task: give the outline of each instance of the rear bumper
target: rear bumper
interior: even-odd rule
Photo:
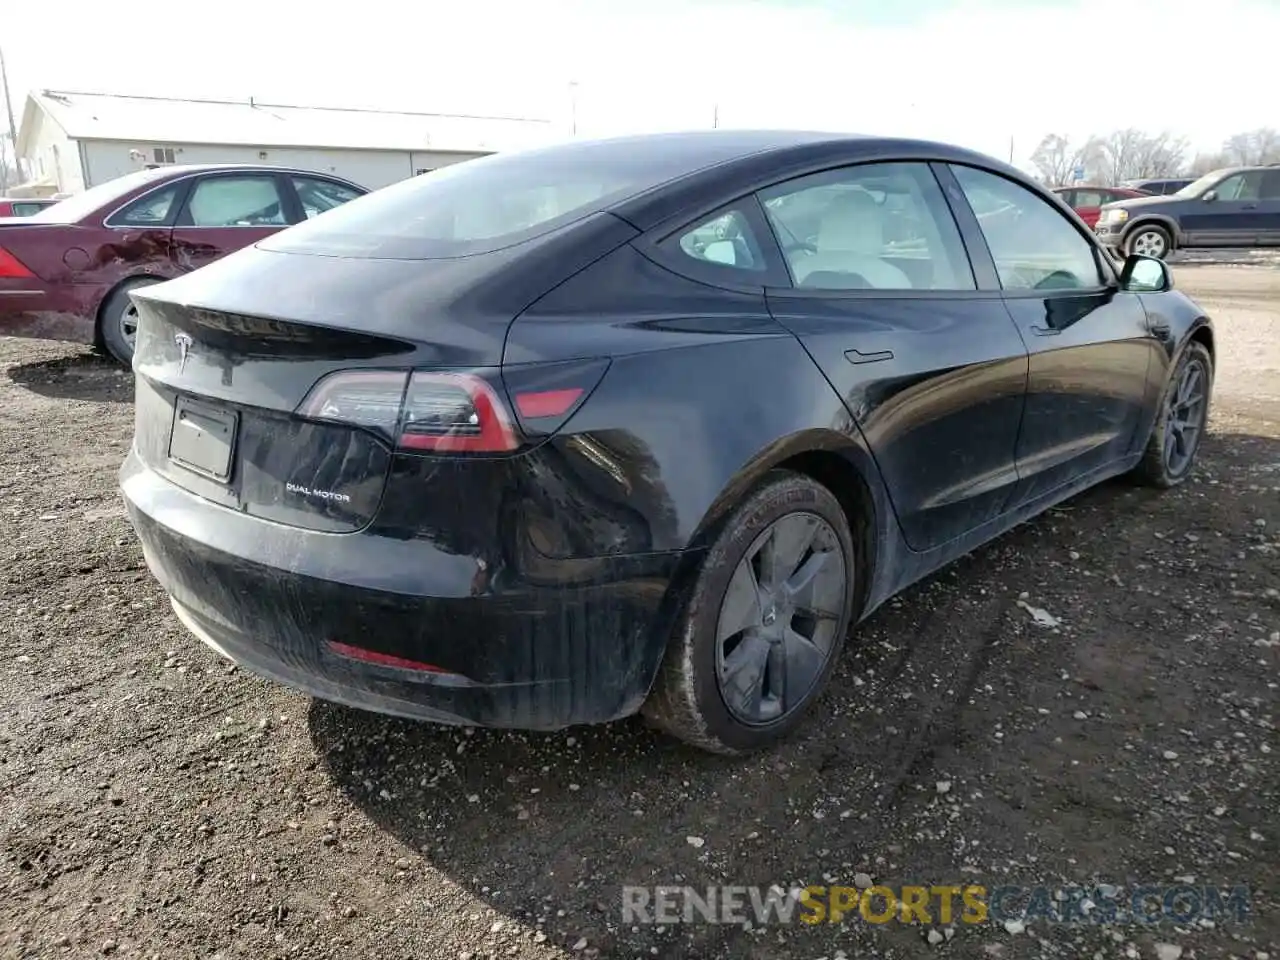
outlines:
[[[103,292],[98,284],[50,284],[34,278],[20,280],[0,278],[0,336],[13,336],[85,343],[93,343],[95,339],[96,311]]]
[[[546,730],[615,719],[637,711],[655,676],[673,617],[675,592],[669,589],[689,558],[680,552],[611,558],[551,582],[542,567],[536,585],[505,561],[497,543],[490,559],[445,553],[428,541],[390,539],[369,534],[328,534],[287,527],[221,507],[185,491],[144,466],[132,453],[121,471],[122,491],[150,569],[169,594],[179,617],[193,634],[246,669],[317,697],[373,711],[439,722]],[[371,653],[375,662],[332,648],[330,641]],[[404,661],[433,665],[437,673],[400,665]]]

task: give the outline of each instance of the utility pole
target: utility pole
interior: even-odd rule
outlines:
[[[2,83],[9,128],[10,141],[14,159],[14,168],[20,182],[23,178],[22,173],[21,161],[17,153],[17,134],[15,120],[11,102],[6,68],[2,50],[0,50],[0,83]]]
[[[1009,162],[1012,166],[1014,162],[1014,138],[1015,137],[1011,136],[1009,146]]]
[[[713,129],[718,129],[718,117],[719,107],[718,102],[713,105]]]
[[[576,120],[577,114],[577,94],[578,82],[572,79],[569,83],[569,89],[571,105],[571,136],[576,137],[577,133],[577,124]]]

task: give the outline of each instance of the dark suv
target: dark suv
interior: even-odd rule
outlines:
[[[1124,254],[1135,253],[1162,258],[1174,249],[1185,248],[1280,246],[1280,163],[1267,166],[1224,168],[1207,174],[1171,195],[1130,199],[1104,205],[1095,229],[1098,237],[1106,245]]]

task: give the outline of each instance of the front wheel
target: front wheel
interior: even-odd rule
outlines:
[[[1153,224],[1136,227],[1126,240],[1125,248],[1127,254],[1153,257],[1159,259],[1163,259],[1171,252],[1173,244],[1171,235],[1164,227]]]
[[[1151,486],[1169,488],[1182,483],[1190,473],[1207,425],[1213,375],[1213,361],[1207,347],[1193,340],[1184,349],[1166,384],[1152,431],[1143,458],[1133,472],[1136,480]]]
[[[843,509],[829,490],[804,475],[777,471],[733,512],[710,548],[671,639],[654,689],[642,710],[652,723],[674,736],[714,753],[740,754],[773,744],[791,731],[823,689],[841,650],[851,615],[858,571],[853,540]]]

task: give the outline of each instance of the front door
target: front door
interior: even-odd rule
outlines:
[[[1015,451],[1020,483],[1016,502],[1024,502],[1077,483],[1125,458],[1141,440],[1134,434],[1153,398],[1154,381],[1162,365],[1152,362],[1163,347],[1151,330],[1139,296],[1119,291],[1117,279],[1094,241],[1053,206],[1023,186],[987,171],[953,164],[949,168],[972,207],[979,209],[1004,203],[1016,208],[1016,216],[966,221],[979,230],[1004,292],[1005,304],[1030,353],[1026,403]]]
[[[845,402],[878,463],[907,543],[916,551],[928,550],[964,534],[1001,514],[1016,487],[1015,451],[1027,376],[1027,351],[996,290],[979,291],[957,226],[930,166],[923,163],[873,163],[803,177],[760,192],[760,199],[787,261],[793,286],[766,290],[771,314],[798,337]]]
[[[199,178],[193,183],[179,212],[172,233],[172,257],[180,270],[194,270],[238,249],[263,239],[298,219],[292,215],[293,196],[274,173],[254,173],[236,172],[209,174]]]
[[[1264,214],[1261,206],[1260,197],[1265,171],[1253,170],[1238,173],[1225,178],[1211,192],[1213,199],[1200,198],[1189,200],[1186,212],[1180,217],[1189,240],[1194,246],[1212,247],[1248,247],[1257,245],[1263,232]]]

